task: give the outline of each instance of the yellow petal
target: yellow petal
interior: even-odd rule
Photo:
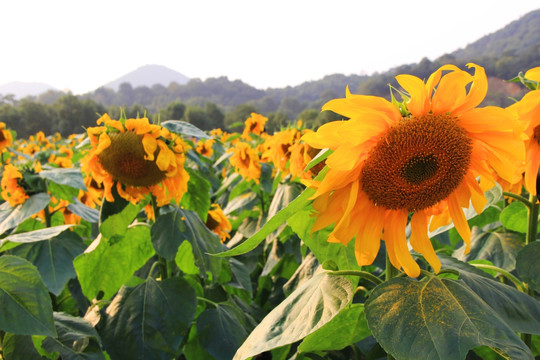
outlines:
[[[406,92],[410,93],[410,100],[407,104],[407,108],[413,116],[418,117],[425,114],[429,111],[429,101],[430,99],[427,92],[426,86],[423,81],[419,78],[415,76],[409,75],[397,75],[396,79]]]
[[[144,158],[147,160],[152,161],[154,160],[154,154],[157,149],[157,142],[155,138],[151,135],[146,133],[143,137],[142,142],[146,154]]]
[[[470,245],[471,233],[469,225],[466,219],[462,209],[459,205],[459,201],[454,193],[448,197],[448,208],[450,217],[451,217],[455,227],[458,232],[463,240],[466,246],[465,253],[468,253],[470,250]]]
[[[420,268],[411,255],[407,245],[407,241],[405,233],[405,228],[407,223],[408,215],[408,211],[391,211],[389,217],[389,223],[385,224],[385,228],[384,239],[390,254],[393,253],[394,255],[390,257],[390,261],[394,256],[394,261],[397,261],[397,264],[393,263],[399,270],[400,266],[409,277],[418,277],[420,274]]]
[[[427,234],[427,217],[426,212],[420,211],[415,213],[414,213],[411,219],[411,231],[410,242],[413,249],[423,255],[424,257],[433,268],[436,273],[440,272],[441,264],[436,254],[432,244]]]
[[[540,67],[536,67],[527,71],[524,76],[527,79],[535,81],[540,82]]]

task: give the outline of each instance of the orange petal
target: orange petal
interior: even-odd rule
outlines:
[[[426,86],[423,81],[419,78],[415,76],[411,75],[397,75],[396,79],[403,89],[410,94],[410,100],[407,104],[407,108],[413,116],[418,117],[425,114],[429,111],[429,95],[427,92]]]
[[[436,254],[432,244],[427,234],[427,217],[426,213],[422,211],[419,211],[414,213],[411,219],[411,231],[410,242],[413,249],[423,255],[428,262],[433,268],[436,273],[440,272],[441,264]]]
[[[463,240],[466,246],[465,253],[468,253],[470,250],[470,244],[471,232],[463,211],[459,205],[459,201],[455,193],[452,193],[448,198],[448,208],[450,217],[451,217],[455,227],[458,232]]]
[[[408,276],[413,277],[418,277],[420,274],[420,268],[411,255],[407,245],[407,241],[405,233],[405,228],[407,223],[408,215],[408,211],[390,211],[388,218],[389,222],[384,226],[384,237],[389,255],[393,254],[390,259],[394,266],[399,269],[401,267]]]

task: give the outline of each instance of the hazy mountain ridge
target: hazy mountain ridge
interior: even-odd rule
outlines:
[[[134,70],[124,75],[119,78],[104,85],[104,87],[113,89],[113,90],[118,91],[119,87],[122,83],[128,83],[132,85],[132,87],[144,86],[151,87],[156,84],[167,86],[171,83],[174,82],[180,85],[183,85],[189,82],[190,78],[176,71],[161,65],[145,65]]]

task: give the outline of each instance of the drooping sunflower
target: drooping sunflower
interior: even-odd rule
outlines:
[[[537,195],[537,178],[540,165],[540,89],[528,92],[522,99],[509,107],[509,109],[517,112],[521,121],[523,122],[525,128],[524,132],[527,138],[525,142],[526,152],[525,168],[524,185],[528,192],[533,195]],[[525,74],[525,78],[529,80],[540,82],[540,67],[529,70]]]
[[[119,120],[113,120],[106,114],[96,121],[99,126],[102,122],[105,126],[90,127],[87,131],[92,147],[89,153],[82,161],[82,171],[92,176],[99,186],[103,186],[105,197],[108,201],[115,201],[111,191],[114,184],[120,196],[132,202],[137,202],[150,193],[156,197],[158,206],[164,206],[174,200],[179,203],[183,195],[187,190],[188,174],[184,168],[186,145],[179,137],[171,133],[166,128],[150,123],[147,118]]]
[[[346,244],[355,237],[355,255],[359,265],[370,265],[379,251],[381,237],[385,242],[388,256],[394,267],[404,270],[409,276],[417,277],[421,270],[409,252],[405,230],[410,215],[411,234],[408,241],[414,250],[422,254],[437,273],[440,269],[440,264],[428,236],[428,227],[445,225],[452,221],[469,250],[470,242],[470,229],[463,211],[471,202],[476,212],[481,213],[487,201],[476,177],[483,178],[484,183],[493,181],[492,171],[511,182],[515,180],[515,168],[524,158],[524,146],[520,136],[520,127],[511,111],[496,107],[477,108],[487,93],[487,79],[483,68],[474,64],[468,64],[475,70],[473,75],[452,65],[444,65],[431,75],[426,82],[412,75],[399,75],[395,78],[408,94],[404,115],[398,106],[380,97],[353,95],[347,90],[345,98],[331,100],[323,106],[323,110],[331,110],[350,119],[323,124],[315,133],[303,135],[303,139],[311,146],[319,149],[328,148],[334,151],[325,161],[329,169],[322,181],[305,180],[306,184],[316,189],[313,204],[316,215],[313,231],[335,224],[328,241]]]
[[[15,166],[11,164],[7,164],[4,168],[2,178],[0,184],[2,189],[1,194],[2,198],[9,203],[11,207],[15,207],[16,205],[24,203],[29,196],[27,194],[23,188],[19,183],[23,178],[22,174]]]
[[[223,212],[219,204],[212,204],[211,208],[208,213],[206,224],[207,227],[219,236],[221,242],[225,242],[228,237],[230,237],[229,233],[232,229],[232,225]]]
[[[261,168],[259,155],[258,155],[256,150],[252,148],[245,142],[240,141],[235,144],[235,146],[230,148],[228,151],[234,153],[229,159],[230,164],[234,167],[236,172],[238,173],[247,180],[254,180],[258,185],[261,174]]]
[[[242,137],[245,138],[249,137],[249,134],[254,133],[252,134],[260,135],[264,132],[264,128],[265,124],[269,119],[260,114],[256,113],[251,113],[251,115],[245,122],[245,127],[242,134]]]

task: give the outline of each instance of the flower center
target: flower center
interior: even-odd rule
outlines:
[[[115,133],[109,135],[111,142],[110,146],[98,155],[101,165],[108,173],[112,175],[113,179],[123,184],[131,186],[149,186],[154,185],[162,181],[166,177],[165,172],[160,170],[154,161],[144,160],[146,154],[142,142],[143,135],[138,135],[133,132],[128,131],[123,133]],[[154,158],[157,158],[159,151],[157,149]]]
[[[389,209],[415,211],[430,207],[449,196],[459,185],[463,179],[468,169],[472,150],[471,139],[467,137],[466,131],[457,124],[457,118],[447,115],[428,115],[404,119],[398,124],[390,128],[371,151],[362,168],[361,177],[362,188],[374,204]]]

